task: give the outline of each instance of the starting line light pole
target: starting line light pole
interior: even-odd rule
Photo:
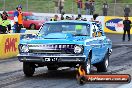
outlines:
[[[6,9],[5,6],[5,0],[4,0],[4,4],[3,9],[5,10]]]
[[[115,0],[114,5],[114,17],[116,14],[116,2],[118,1]]]
[[[28,0],[27,1],[27,12],[28,10]]]

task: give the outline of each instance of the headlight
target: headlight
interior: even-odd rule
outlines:
[[[20,52],[27,53],[25,52],[29,52],[29,50],[28,45],[20,45],[19,48]]]
[[[37,24],[41,26],[42,24],[43,23],[39,23]]]
[[[80,53],[84,50],[83,49],[81,46],[75,46],[74,48],[74,52],[79,54]]]

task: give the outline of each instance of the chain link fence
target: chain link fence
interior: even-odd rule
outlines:
[[[55,2],[54,4],[53,0],[0,0],[0,9],[1,11],[4,10],[8,11],[12,10],[16,10],[15,9],[18,4],[22,4],[23,8],[23,11],[39,12],[42,13],[54,13],[55,11]],[[132,3],[108,3],[109,8],[108,9],[108,15],[111,16],[124,16],[124,9],[126,5],[129,5],[130,9],[131,9],[130,16],[132,16]],[[75,0],[65,0],[65,4],[64,9],[65,13],[72,14],[77,14],[77,2],[76,4]],[[103,3],[101,2],[95,2],[95,13],[97,13],[101,15],[103,15],[102,6],[103,8]],[[85,14],[85,11],[84,6],[83,4],[82,14]]]
[[[109,6],[108,15],[113,16],[124,16],[124,8],[127,6],[125,5],[129,5],[130,11],[131,9],[130,16],[132,16],[132,3],[110,3]]]

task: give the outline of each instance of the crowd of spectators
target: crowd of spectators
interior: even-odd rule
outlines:
[[[76,4],[77,2],[78,14],[82,14],[82,9],[85,9],[86,11],[86,15],[93,15],[93,14],[95,10],[95,1],[93,0],[86,0],[84,3],[83,0],[75,0]],[[64,12],[64,8],[65,0],[54,0],[55,6],[55,13],[63,13]]]
[[[84,3],[82,0],[78,0],[76,1],[78,10],[78,14],[82,14],[82,10],[83,8],[86,12],[86,15],[93,15],[95,10],[95,1],[93,0],[86,0]]]
[[[74,15],[70,16],[66,15],[68,16],[63,16],[66,14],[62,14],[60,18],[58,15],[54,15],[54,17],[50,19],[50,21],[54,21],[65,20],[74,20],[87,21],[98,22],[96,23],[100,22],[96,19],[99,15],[97,14],[93,14],[93,19],[92,17],[89,21],[87,18],[83,18],[81,14],[77,14],[79,15],[75,17]]]
[[[75,2],[77,6],[78,14],[82,14],[82,11],[85,10],[86,15],[93,15],[95,12],[95,0],[84,0],[86,1],[82,0],[75,0]],[[65,4],[65,0],[54,0],[55,6],[54,10],[55,8],[55,13],[60,13],[61,14],[65,12],[64,9]],[[102,8],[103,14],[105,16],[107,16],[108,8],[109,8],[107,2],[108,1],[104,1]]]

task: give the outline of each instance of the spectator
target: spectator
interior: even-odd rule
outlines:
[[[95,10],[94,4],[95,6],[95,1],[94,0],[90,0],[90,15],[93,15]]]
[[[87,21],[87,19],[85,17],[84,19],[80,19],[83,21]]]
[[[58,19],[58,15],[54,15],[54,17],[49,20],[51,21],[57,21]]]
[[[85,5],[86,15],[90,15],[90,4],[88,0],[86,0]]]
[[[61,20],[64,20],[64,14],[66,13],[62,12],[61,16]]]
[[[71,20],[71,17],[67,16],[66,17],[65,19],[67,20]]]
[[[64,4],[65,0],[58,0],[59,13],[61,14],[64,10],[63,11],[64,8]]]
[[[98,23],[100,21],[97,21],[97,17],[100,16],[98,14],[94,14],[92,19],[90,20],[93,22],[97,22]]]
[[[2,34],[6,34],[8,30],[9,32],[11,29],[10,19],[9,21],[7,18],[8,16],[6,11],[3,11],[3,12],[0,17],[0,33]]]
[[[60,12],[57,10],[59,10],[58,5],[58,0],[54,0],[55,6],[55,13],[56,13]]]
[[[78,0],[77,3],[78,10],[78,14],[82,14],[82,0]]]
[[[125,16],[129,17],[130,11],[131,13],[129,5],[125,5],[127,6],[124,8],[124,16]]]
[[[22,6],[20,5],[18,5],[15,12],[14,13],[14,19],[15,25],[14,23],[15,33],[20,33],[21,28],[23,28],[23,19]]]
[[[82,19],[82,15],[80,14],[78,14],[78,17],[74,20],[81,20]]]
[[[108,5],[107,0],[104,4],[103,2],[103,16],[107,16],[108,8],[109,8]]]
[[[72,14],[71,20],[75,20],[74,16]]]
[[[128,17],[129,16],[125,16],[125,20],[123,22],[124,27],[123,30],[124,28],[123,41],[125,41],[125,36],[127,31],[128,37],[128,41],[130,41],[130,32],[131,26],[131,22]]]

